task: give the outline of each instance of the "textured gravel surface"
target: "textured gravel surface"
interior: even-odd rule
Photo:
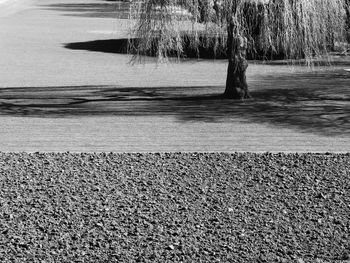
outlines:
[[[0,153],[0,262],[299,262],[350,262],[350,154],[337,155],[331,154],[235,154],[213,153],[130,154],[12,153]]]

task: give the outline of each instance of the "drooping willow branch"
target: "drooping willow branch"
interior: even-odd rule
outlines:
[[[345,40],[346,30],[346,0],[219,0],[215,1],[193,0],[146,0],[141,2],[135,1],[131,4],[130,13],[130,18],[135,19],[136,23],[130,38],[137,39],[132,46],[136,55],[154,54],[162,60],[170,55],[182,56],[187,45],[196,48],[202,45],[211,46],[215,52],[225,52],[227,47],[227,30],[230,24],[234,24],[234,34],[238,37],[245,37],[248,41],[248,51],[252,54],[261,53],[267,58],[272,54],[282,54],[286,58],[306,58],[309,62],[315,57],[328,52],[333,45]]]

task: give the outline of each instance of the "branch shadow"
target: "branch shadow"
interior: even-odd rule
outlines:
[[[278,128],[291,128],[302,132],[330,136],[350,136],[350,92],[349,81],[350,75],[341,74],[335,75],[327,81],[322,74],[311,75],[303,74],[299,76],[292,75],[265,76],[257,83],[251,84],[253,99],[242,101],[229,100],[222,98],[223,87],[218,86],[184,87],[159,87],[155,88],[143,87],[91,86],[56,87],[2,88],[0,92],[0,116],[59,117],[104,116],[171,116],[182,122],[241,122],[260,123],[274,126]]]

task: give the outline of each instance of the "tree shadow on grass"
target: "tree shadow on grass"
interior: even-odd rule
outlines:
[[[84,50],[91,51],[108,53],[127,54],[129,50],[128,45],[129,45],[129,41],[126,37],[121,39],[113,39],[101,40],[97,40],[82,42],[76,42],[64,44],[64,47],[68,49],[77,50]]]
[[[134,38],[134,39],[121,38],[119,39],[110,39],[96,40],[81,42],[75,42],[63,44],[65,48],[73,50],[85,50],[89,51],[109,53],[124,54],[136,54],[135,50],[132,49],[132,46],[137,44],[138,39]],[[200,45],[196,49],[191,45],[188,39],[185,39],[182,57],[186,58],[217,59],[222,59],[226,58],[226,54],[221,50],[214,51],[214,49],[209,46]],[[151,49],[147,54],[149,56],[156,57],[155,51]],[[175,57],[178,55],[170,52],[168,55],[171,57]],[[131,48],[129,43],[132,43]]]
[[[139,39],[118,38],[120,39],[106,39],[68,43],[64,44],[65,48],[73,50],[83,50],[108,53],[127,54],[136,54],[131,47],[130,49],[129,42],[130,42],[136,45]],[[183,54],[181,55],[185,58],[219,59],[228,59],[225,50],[221,49],[215,50],[212,45],[204,44],[207,42],[200,36],[200,42],[205,43],[195,48],[192,46],[188,38],[184,38]],[[305,66],[306,62],[302,59],[296,60],[289,60],[283,59],[283,54],[276,54],[269,57],[270,60],[264,60],[265,56],[262,51],[260,54],[255,54],[248,52],[247,58],[256,64],[280,66]],[[334,56],[330,55],[329,57],[320,58],[314,61],[315,67],[320,67],[339,66],[350,67],[350,56]],[[156,53],[149,53],[148,56],[156,56]],[[168,56],[175,56],[177,55],[170,52]],[[210,41],[208,42],[214,44],[216,42]],[[256,59],[260,58],[260,60]]]
[[[302,132],[332,136],[350,136],[350,89],[347,75],[337,75],[332,79],[323,81],[318,75],[308,78],[305,73],[299,77],[292,75],[288,76],[290,82],[283,76],[276,77],[270,76],[263,77],[260,82],[251,84],[254,99],[242,101],[229,100],[222,98],[221,93],[224,87],[161,87],[153,88],[139,87],[93,86],[55,87],[6,88],[0,89],[0,114],[10,116],[57,117],[102,116],[174,116],[178,121],[187,122],[244,122],[268,124],[280,128],[292,128]]]

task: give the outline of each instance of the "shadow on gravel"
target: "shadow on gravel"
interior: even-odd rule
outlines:
[[[105,2],[97,3],[66,3],[58,4],[42,5],[41,7],[45,9],[58,11],[63,12],[68,16],[92,17],[103,18],[109,18],[107,17],[122,19],[128,19],[129,15],[129,3],[120,1],[111,2],[110,0]]]
[[[115,115],[124,116],[175,116],[179,121],[218,122],[245,121],[254,123],[263,123],[279,127],[292,128],[305,132],[333,136],[350,136],[350,93],[349,82],[350,74],[331,74],[332,78],[326,74],[313,74],[309,73],[284,76],[265,76],[255,83],[251,83],[252,94],[254,99],[243,101],[228,100],[221,97],[223,87],[159,87],[155,88],[103,86],[44,87],[8,88],[0,88],[0,114],[11,116],[60,117],[91,116],[111,116]]]

